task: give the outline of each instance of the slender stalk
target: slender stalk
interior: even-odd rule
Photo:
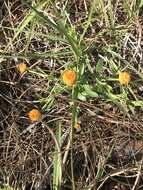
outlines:
[[[71,171],[72,185],[72,190],[75,190],[75,186],[74,175],[73,158],[73,129],[77,120],[77,107],[76,103],[77,95],[78,90],[77,87],[73,87],[72,92],[72,101],[73,105],[72,114],[72,120],[71,131],[70,135],[71,147]]]

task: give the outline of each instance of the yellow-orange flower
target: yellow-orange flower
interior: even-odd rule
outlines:
[[[128,84],[131,80],[130,74],[127,72],[120,72],[119,75],[119,81],[121,85],[128,85]]]
[[[22,74],[26,71],[27,67],[28,66],[24,63],[21,63],[17,65],[17,67],[18,71]]]
[[[67,85],[69,86],[73,86],[76,82],[76,80],[77,76],[75,71],[71,70],[65,70],[62,75],[63,82]]]
[[[40,120],[42,116],[40,112],[41,111],[39,111],[36,109],[32,109],[28,114],[28,116],[32,122],[37,121],[39,121]]]
[[[77,122],[74,127],[77,131],[81,131],[81,127],[80,122]]]

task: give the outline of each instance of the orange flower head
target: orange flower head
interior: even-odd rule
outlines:
[[[74,127],[77,131],[81,131],[81,127],[80,122],[77,122]]]
[[[21,63],[17,65],[17,68],[20,73],[21,74],[22,74],[26,71],[27,67],[28,66],[24,63]]]
[[[65,70],[62,75],[63,82],[68,86],[72,86],[75,85],[77,76],[75,71],[71,70]]]
[[[129,73],[127,72],[120,72],[119,75],[119,81],[121,85],[129,85],[127,84],[131,81],[131,77]]]
[[[42,116],[40,112],[41,111],[39,111],[36,109],[32,109],[28,114],[29,119],[33,122],[35,121],[39,121],[40,120]]]

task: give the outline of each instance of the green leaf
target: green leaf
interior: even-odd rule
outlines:
[[[17,31],[15,35],[14,36],[13,40],[19,35],[28,24],[32,19],[33,21],[33,19],[36,15],[36,13],[32,10],[31,9],[30,13],[27,14],[27,15],[19,25],[17,29]],[[45,0],[40,2],[35,6],[35,9],[39,9],[38,10],[43,8],[43,7],[47,5],[48,2],[49,4],[49,1]]]
[[[110,59],[109,64],[109,66],[112,72],[116,73],[118,71],[118,67],[112,59]]]
[[[93,74],[94,72],[92,67],[90,63],[90,58],[89,60],[88,56],[86,56],[85,61],[86,64],[88,69],[90,72],[91,73]]]
[[[47,98],[43,98],[40,100],[39,101],[42,105],[43,103],[43,105],[42,109],[46,111],[50,111],[48,110],[53,106],[55,98],[54,100],[54,97],[49,97]]]
[[[90,85],[83,85],[83,87],[87,95],[93,97],[98,97],[98,95],[93,89]]]
[[[86,101],[86,96],[82,94],[79,92],[77,98],[82,101]]]
[[[58,20],[55,24],[55,21],[51,18],[50,18],[48,14],[44,14],[34,7],[30,5],[24,0],[23,0],[26,5],[34,11],[37,15],[41,17],[43,21],[44,21],[49,25],[58,31],[63,35],[64,35],[68,43],[71,47],[71,48],[73,51],[75,55],[76,59],[80,57],[82,55],[82,51],[78,44],[76,39],[77,39],[76,33],[75,35],[74,35],[70,33],[70,30],[71,28],[67,26],[63,23],[62,19]]]
[[[101,60],[99,60],[96,65],[96,71],[97,73],[101,73],[103,70],[103,61]]]
[[[134,101],[130,102],[136,107],[140,107],[143,108],[143,101],[139,100],[138,101]]]
[[[53,158],[53,169],[54,167],[53,174],[53,190],[59,190],[61,185],[62,174],[62,170],[61,165],[62,165],[61,156],[61,152],[58,151],[57,147],[55,147],[55,150]],[[57,143],[58,141],[60,148],[61,146],[61,125],[60,123],[56,131],[56,135]]]
[[[2,186],[4,187],[0,187],[0,190],[14,190],[12,187],[8,186]]]
[[[141,0],[140,3],[139,7],[142,8],[143,6],[143,0]]]

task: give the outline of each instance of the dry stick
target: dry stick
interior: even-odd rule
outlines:
[[[85,106],[96,110],[97,111],[102,111],[103,113],[103,110],[100,108],[98,108],[92,104],[86,102],[85,104],[84,102],[77,100],[75,100],[75,104],[76,102],[77,104]],[[64,100],[70,102],[68,101],[72,101],[72,100],[65,96],[60,95],[56,95],[55,97],[60,98]],[[115,116],[111,116],[109,113],[105,112],[104,111],[104,116],[105,115],[108,117],[112,117],[112,118]],[[96,113],[95,115],[97,115]],[[116,120],[115,122],[117,122]]]
[[[97,113],[92,112],[93,115],[94,113],[94,116],[98,117],[97,118],[110,123],[121,124],[126,125],[124,124],[128,124],[128,121],[126,121],[122,122],[118,120],[119,121],[115,120],[109,118],[113,118],[114,117],[109,114],[104,112],[104,115],[106,116],[101,116],[96,114]],[[75,103],[79,104],[80,105],[81,105],[94,109],[102,111],[102,109],[98,108],[95,106],[88,103],[80,102],[79,100],[75,100]],[[72,101],[70,100],[66,97],[59,95],[61,96],[57,95],[59,96],[55,96],[62,99],[66,101]]]
[[[65,153],[63,157],[63,168],[64,168],[67,158],[70,148],[71,143],[71,139],[69,138],[66,148]],[[71,132],[70,131],[70,133],[71,133]]]
[[[135,167],[134,169],[132,168],[128,169],[127,167],[127,169],[119,170],[118,171],[113,173],[114,174],[110,174],[105,177],[103,181],[99,186],[97,189],[98,190],[100,190],[105,182],[110,178],[116,176],[118,176],[126,172],[130,172],[137,171],[137,170]]]
[[[60,158],[61,156],[61,152],[59,142],[58,142],[54,133],[50,127],[49,127],[44,123],[42,123],[43,126],[47,128],[51,135],[54,141],[59,154],[60,154]],[[37,189],[40,189],[40,187],[42,184],[49,170],[53,164],[53,162],[47,169],[43,177],[43,180],[42,178],[40,185],[39,183],[39,188]]]
[[[52,166],[53,164],[52,162],[48,168],[47,168],[41,181],[39,184],[39,188],[38,186],[37,190],[42,189],[40,188],[43,183],[43,182],[46,177],[48,173],[48,172]]]
[[[139,32],[138,36],[139,35],[136,49],[135,50],[135,54],[134,52],[133,59],[137,53],[140,46],[141,46],[140,43],[141,45],[142,33],[142,27],[139,21],[139,18],[136,18],[136,22],[138,29],[138,34]]]
[[[60,154],[61,156],[61,152],[59,142],[58,142],[54,133],[50,127],[49,128],[46,124],[42,124],[45,125],[43,126],[47,128],[51,135],[54,141],[58,151]]]
[[[9,138],[7,143],[6,152],[6,156],[5,154],[6,161],[7,161],[9,149],[10,145],[10,141],[12,136],[13,127],[14,123],[13,123],[10,130]]]
[[[138,187],[137,186],[139,183],[141,175],[141,171],[143,162],[143,156],[140,164],[139,171],[138,171],[136,179],[133,187],[132,190],[134,190]]]

